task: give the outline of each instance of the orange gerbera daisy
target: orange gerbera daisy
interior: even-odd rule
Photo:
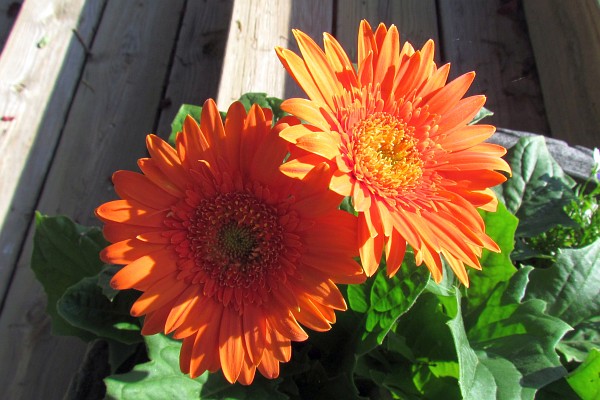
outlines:
[[[279,375],[279,363],[289,361],[291,353],[290,341],[304,341],[308,336],[298,323],[317,331],[327,331],[336,320],[334,310],[346,310],[346,304],[335,283],[353,283],[365,280],[362,268],[352,257],[357,253],[352,240],[355,236],[356,218],[336,209],[341,197],[327,189],[327,164],[320,165],[302,181],[286,177],[278,169],[287,152],[287,143],[278,136],[279,131],[298,120],[288,116],[272,128],[272,112],[254,105],[247,115],[241,103],[237,102],[230,107],[224,126],[214,102],[210,99],[203,106],[200,126],[190,116],[185,120],[182,132],[177,137],[175,150],[157,136],[149,135],[146,142],[151,157],[140,159],[138,164],[144,174],[120,170],[112,176],[116,191],[122,199],[103,204],[95,212],[104,223],[104,235],[112,244],[102,251],[101,257],[106,263],[127,264],[111,280],[115,289],[136,289],[144,292],[131,308],[131,315],[145,317],[142,333],[148,335],[163,332],[183,341],[180,358],[180,369],[192,377],[221,368],[228,382],[251,383],[257,368],[266,377],[273,378]]]
[[[354,68],[340,44],[330,34],[324,33],[324,52],[305,33],[294,31],[303,59],[287,49],[277,48],[277,54],[285,67],[311,99],[291,99],[284,102],[281,108],[309,123],[286,128],[280,135],[295,145],[289,161],[280,168],[287,175],[301,178],[325,160],[333,167],[329,188],[342,195],[352,197],[354,207],[359,213],[358,239],[362,264],[368,276],[376,271],[385,245],[388,275],[393,275],[402,264],[407,242],[413,247],[417,264],[425,263],[438,283],[442,277],[442,255],[464,284],[469,285],[464,264],[480,270],[479,258],[483,248],[499,252],[498,246],[485,234],[484,224],[476,209],[494,210],[498,201],[489,188],[506,180],[505,176],[495,170],[509,172],[510,168],[500,157],[506,153],[503,147],[482,142],[494,133],[495,127],[488,125],[467,125],[485,103],[485,96],[463,97],[474,78],[475,73],[468,73],[447,84],[449,64],[438,68],[433,60],[434,44],[429,40],[419,52],[406,42],[401,49],[398,30],[393,24],[388,30],[382,23],[374,33],[367,21],[361,21],[358,37],[358,69]]]

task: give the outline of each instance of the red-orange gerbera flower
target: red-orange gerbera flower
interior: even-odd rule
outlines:
[[[341,197],[327,189],[327,164],[319,166],[302,181],[286,177],[278,169],[287,152],[287,143],[278,136],[280,130],[297,120],[289,116],[271,129],[272,112],[254,105],[247,115],[241,102],[230,106],[224,126],[214,102],[210,99],[203,107],[200,126],[190,117],[186,119],[174,149],[158,137],[151,135],[146,139],[150,157],[138,160],[143,174],[120,170],[112,176],[116,191],[122,199],[103,204],[95,211],[104,224],[104,235],[112,244],[100,254],[106,263],[127,264],[113,277],[111,284],[118,289],[133,288],[144,292],[131,309],[132,316],[146,315],[142,333],[148,335],[163,332],[183,341],[180,359],[181,370],[193,377],[221,368],[228,382],[252,383],[256,369],[270,379],[279,375],[279,363],[291,359],[290,341],[303,341],[308,336],[298,323],[317,331],[327,331],[335,320],[334,310],[346,310],[346,304],[335,284],[361,282],[365,278],[360,266],[352,257],[357,252],[351,241],[355,237],[356,218],[336,209]]]
[[[498,247],[485,233],[484,223],[475,208],[494,210],[498,201],[489,188],[504,181],[506,176],[493,170],[510,171],[509,166],[500,158],[506,151],[500,146],[481,142],[494,133],[495,127],[487,125],[467,126],[484,104],[485,96],[463,97],[474,78],[474,73],[468,73],[447,84],[449,65],[437,68],[434,60],[434,44],[429,40],[419,52],[406,42],[401,49],[398,30],[393,24],[388,30],[382,23],[374,33],[367,21],[361,21],[358,38],[358,71],[354,68],[340,44],[329,34],[324,33],[324,52],[305,33],[294,31],[303,59],[287,49],[277,48],[277,54],[285,67],[311,99],[291,99],[284,102],[281,108],[311,124],[288,127],[280,135],[295,145],[290,160],[280,169],[290,176],[302,178],[317,165],[327,159],[332,167],[330,188],[340,194],[352,197],[354,207],[359,213],[358,237],[361,261],[368,276],[376,271],[385,245],[388,274],[393,275],[402,263],[407,242],[413,247],[417,264],[425,263],[437,282],[442,279],[442,255],[464,284],[469,285],[464,264],[480,270],[479,258],[483,248],[499,251]]]

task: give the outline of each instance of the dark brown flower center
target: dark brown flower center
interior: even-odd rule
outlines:
[[[187,236],[196,266],[208,277],[215,281],[220,287],[247,288],[265,281],[266,276],[280,268],[279,257],[284,248],[282,227],[278,223],[277,210],[250,194],[234,192],[219,195],[214,198],[202,200],[190,217]]]

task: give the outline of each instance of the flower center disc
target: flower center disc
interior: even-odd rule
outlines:
[[[352,135],[354,139],[355,159],[355,171],[357,178],[375,185],[381,190],[400,192],[413,189],[417,186],[423,174],[423,163],[420,152],[417,148],[418,141],[412,134],[412,128],[408,127],[404,122],[387,113],[377,112],[358,122],[352,128]]]
[[[210,199],[202,200],[193,213],[188,228],[188,241],[196,265],[209,278],[221,287],[248,288],[256,284],[263,285],[268,275],[280,269],[279,256],[284,248],[283,239],[283,230],[278,221],[277,210],[248,193],[225,193]]]

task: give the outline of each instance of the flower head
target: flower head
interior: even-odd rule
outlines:
[[[279,375],[279,363],[290,360],[291,341],[304,341],[308,336],[299,323],[315,331],[326,331],[336,321],[334,310],[346,310],[346,304],[335,283],[363,282],[364,275],[354,256],[355,218],[336,209],[341,197],[327,189],[327,164],[321,164],[301,182],[287,177],[277,170],[287,152],[287,143],[278,136],[279,131],[298,120],[286,117],[273,127],[271,111],[254,105],[247,115],[240,102],[230,106],[224,126],[213,100],[208,100],[203,107],[200,126],[188,116],[173,148],[152,134],[146,139],[150,157],[138,160],[143,174],[119,170],[113,177],[116,191],[122,199],[103,204],[95,212],[104,223],[104,235],[112,244],[102,251],[101,257],[105,262],[126,265],[112,278],[111,285],[117,289],[133,288],[144,292],[130,309],[133,316],[145,315],[142,333],[148,335],[163,332],[183,341],[180,359],[181,370],[195,378],[204,372],[221,369],[230,382],[251,383],[257,370],[270,379]]]
[[[449,64],[438,68],[433,60],[435,46],[431,40],[416,52],[408,42],[401,47],[397,27],[380,25],[374,33],[367,21],[361,21],[358,37],[358,66],[356,70],[336,39],[324,33],[324,52],[305,33],[294,31],[302,57],[286,49],[277,48],[277,53],[284,66],[306,93],[310,99],[288,99],[281,107],[309,124],[287,127],[280,135],[294,145],[290,159],[280,169],[289,176],[301,178],[325,160],[331,165],[330,189],[342,195],[352,197],[354,207],[359,213],[358,242],[362,264],[368,276],[376,271],[385,246],[388,275],[394,274],[402,263],[407,243],[413,247],[417,264],[425,263],[437,282],[442,278],[442,255],[464,285],[469,285],[464,264],[480,270],[479,258],[483,248],[499,252],[498,246],[485,234],[485,226],[476,209],[494,210],[498,200],[489,188],[506,180],[505,176],[497,171],[511,172],[509,166],[500,158],[506,151],[500,146],[482,142],[494,133],[495,127],[488,125],[467,125],[485,103],[485,96],[463,97],[474,78],[474,73],[469,73],[447,83]]]

